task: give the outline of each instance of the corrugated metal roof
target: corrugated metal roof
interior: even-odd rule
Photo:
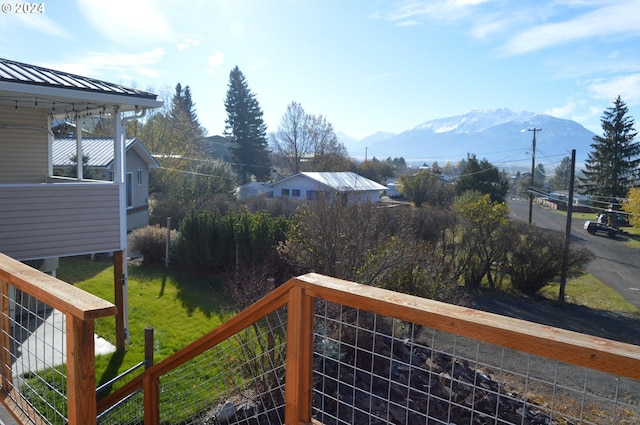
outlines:
[[[110,166],[114,159],[114,140],[106,138],[87,138],[82,140],[82,145],[83,155],[88,157],[88,166],[104,168]],[[76,138],[55,138],[52,147],[52,162],[55,167],[69,166],[76,163],[71,161],[71,158],[76,155]],[[130,138],[125,140],[125,151],[127,151],[136,144],[141,144],[137,138]],[[142,158],[146,160],[149,159],[155,163],[155,161],[147,152],[148,158]]]
[[[302,172],[298,175],[302,175],[337,191],[358,191],[381,190],[386,190],[387,187],[357,174],[352,172]],[[292,176],[282,180],[286,180],[296,176]]]
[[[156,95],[152,93],[120,85],[78,75],[14,61],[6,59],[0,58],[0,80],[16,82],[41,86],[55,87],[87,91],[99,92],[110,94],[141,97],[151,99],[156,99]]]

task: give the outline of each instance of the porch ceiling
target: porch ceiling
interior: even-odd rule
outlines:
[[[63,117],[67,115],[87,115],[100,114],[111,111],[116,106],[122,111],[133,111],[141,109],[154,108],[161,106],[163,101],[157,100],[156,94],[108,82],[0,58],[0,106],[7,106],[19,108],[36,108],[56,117]]]

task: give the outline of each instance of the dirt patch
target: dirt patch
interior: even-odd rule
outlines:
[[[537,323],[636,345],[640,345],[640,314],[625,314],[594,309],[581,305],[552,301],[542,297],[534,298],[499,292],[487,293],[472,294],[476,309]]]

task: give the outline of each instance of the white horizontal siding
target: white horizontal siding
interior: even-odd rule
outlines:
[[[118,186],[113,184],[67,183],[63,184],[17,185],[0,186],[0,251],[17,259],[43,258],[119,250],[125,248],[120,246],[120,219],[118,205]]]

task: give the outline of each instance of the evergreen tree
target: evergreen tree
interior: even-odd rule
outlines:
[[[201,157],[201,140],[205,134],[205,130],[199,123],[192,98],[189,86],[183,88],[179,82],[176,86],[175,93],[172,99],[172,106],[168,116],[171,130],[172,128],[173,145],[170,153],[175,155],[192,156]]]
[[[147,118],[139,133],[140,138],[151,153],[156,155],[161,168],[150,172],[150,193],[157,193],[161,192],[171,196],[175,189],[180,186],[180,180],[183,172],[191,173],[196,166],[193,159],[205,159],[201,141],[206,131],[199,123],[189,87],[184,87],[178,83],[172,96],[167,93],[166,98],[172,97],[161,110],[153,111]]]
[[[65,177],[77,178],[78,162],[78,156],[76,153],[69,157],[70,163],[65,169],[63,173]],[[94,179],[94,171],[88,164],[90,158],[86,155],[82,155],[82,159],[83,179]]]
[[[469,191],[473,191],[490,195],[491,201],[496,202],[503,202],[508,189],[509,184],[503,172],[501,172],[486,159],[479,161],[474,154],[468,154],[467,159],[459,162],[465,164],[461,171],[459,178],[456,185],[456,193],[459,195]]]
[[[607,202],[617,203],[617,199],[626,196],[629,190],[636,183],[638,165],[640,165],[640,142],[633,142],[637,133],[634,127],[634,119],[627,115],[628,108],[619,95],[611,107],[607,108],[601,118],[601,122],[603,130],[603,136],[593,136],[592,150],[586,160],[583,176],[579,178],[581,185],[581,192],[591,195],[605,197]]]
[[[239,176],[241,185],[247,183],[253,174],[257,180],[263,180],[270,175],[270,165],[266,127],[262,118],[263,114],[255,95],[249,89],[247,81],[237,65],[230,73],[227,95],[225,101],[225,108],[229,117],[225,120],[225,135],[231,139],[230,150],[235,168]]]
[[[568,156],[563,158],[560,164],[556,167],[554,176],[549,180],[549,185],[551,190],[568,190],[570,185],[571,165],[571,157]]]

